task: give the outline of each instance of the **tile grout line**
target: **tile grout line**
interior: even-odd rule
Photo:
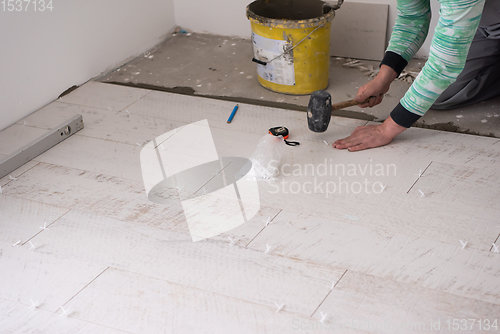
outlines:
[[[256,238],[257,238],[260,233],[267,227],[267,225],[265,226],[250,240],[244,248],[248,248],[249,244]],[[280,211],[268,222],[270,223],[283,211],[281,208]]]
[[[499,234],[493,243],[494,244],[495,244],[499,241],[500,237],[500,234]],[[492,245],[489,250],[491,252],[492,252],[494,248],[493,245]]]
[[[109,139],[105,139],[100,137],[95,137],[83,134],[77,133],[75,133],[74,136],[82,137],[87,138],[98,140],[101,140],[105,142],[113,143],[117,144],[128,145],[134,147],[140,147],[136,144],[128,143],[126,142],[113,140]],[[144,147],[144,145],[139,146],[142,147]]]
[[[268,305],[258,301],[251,300],[233,295],[227,294],[223,292],[211,290],[210,288],[206,288],[194,286],[187,283],[178,281],[174,281],[167,279],[149,275],[141,272],[131,271],[127,269],[113,267],[112,269],[123,272],[131,273],[135,275],[144,277],[159,281],[166,282],[169,284],[178,286],[190,289],[202,291],[210,293],[218,296],[222,296],[228,299],[236,300],[241,301],[248,304],[257,305],[266,308],[275,308]],[[296,311],[284,311],[292,314],[296,314],[306,316],[304,313],[300,313]],[[63,306],[70,301],[69,299]],[[103,272],[109,268],[111,267],[107,267]],[[70,299],[73,299],[76,295],[75,296]],[[261,270],[264,271],[265,269]],[[227,301],[224,302],[227,303]]]
[[[35,167],[42,162],[40,161],[38,161],[33,159],[30,161],[34,161],[37,163],[35,164],[25,171],[15,177],[16,178],[17,178],[23,175],[27,172],[34,168]],[[6,186],[15,180],[9,180],[6,184],[2,185],[2,187]],[[22,167],[21,165],[19,168]]]
[[[91,284],[98,278],[106,271],[111,267],[109,266],[108,266],[103,270],[87,284],[80,290],[63,304],[62,306],[64,306],[77,296],[80,293]],[[60,308],[59,308],[55,311],[57,312]]]
[[[148,95],[152,92],[154,91],[152,90],[147,90],[149,91],[145,94],[141,96],[136,100],[131,103],[117,113],[120,113],[126,110],[126,109],[130,107],[134,104],[138,102],[139,100]]]
[[[214,175],[207,181],[194,192],[193,195],[200,191],[213,180],[218,177],[216,176],[220,174],[222,175],[222,172],[232,163],[230,162]],[[219,157],[219,160],[222,164],[222,159],[221,161]]]
[[[69,212],[73,210],[74,209],[67,208],[63,208],[68,210],[60,216],[51,223],[50,224],[45,227],[48,228],[54,224],[59,220],[69,213]],[[21,246],[23,246],[44,231],[44,229],[42,229],[28,239],[23,243],[21,243]],[[38,203],[48,204],[49,203],[39,202]]]
[[[416,184],[420,178],[431,165],[433,161],[432,160],[429,164],[420,175],[412,185],[407,192],[407,195],[411,190]]]
[[[95,109],[107,111],[111,111],[112,112],[117,110],[111,110],[107,108],[102,108],[98,107],[79,104],[66,101],[63,100],[59,101],[60,97],[50,103],[49,104],[57,102],[57,103],[61,103],[66,104]],[[142,95],[136,100],[132,102],[121,110],[117,111],[118,114],[135,103],[142,98],[154,91],[155,90],[141,88],[137,88],[131,87],[131,88],[148,91],[143,95]],[[74,91],[76,91],[83,86],[84,85],[77,87]],[[103,83],[97,81],[89,80],[88,82],[92,81],[98,83]]]
[[[313,317],[314,315],[318,310],[331,293],[333,290],[338,284],[345,275],[346,274],[348,270],[345,270],[345,271],[339,279],[321,302],[311,315],[310,317]]]
[[[65,101],[59,101],[59,102],[56,100],[51,103],[59,103],[64,104],[81,107],[88,108],[96,109],[100,111],[105,111],[111,113],[115,111],[107,109],[104,108],[91,106],[74,103],[69,102]],[[50,102],[49,106],[51,104]]]

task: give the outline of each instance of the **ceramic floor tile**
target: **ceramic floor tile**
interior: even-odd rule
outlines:
[[[43,228],[49,228],[52,223],[69,211],[68,209],[30,200],[0,194],[0,210],[2,213],[0,223],[0,228],[2,232],[0,235],[0,241],[13,244],[19,242],[24,245],[30,238],[45,230]]]
[[[276,305],[263,306],[228,297],[210,292],[127,272],[110,269],[91,284],[68,304],[81,319],[95,323],[136,333],[151,332],[185,332],[208,333],[217,332],[228,333],[232,332],[245,333],[265,332],[282,333],[290,333],[290,317],[294,317],[298,321],[307,321],[306,317],[290,314],[285,311],[276,312]]]
[[[87,127],[99,121],[109,115],[113,115],[117,113],[117,111],[104,110],[83,106],[60,102],[56,101],[37,111],[29,116],[18,122],[15,124],[45,129],[51,129],[58,126],[72,117],[79,114],[82,115],[84,123],[84,129],[76,133],[80,135],[85,133]]]
[[[42,254],[43,245],[35,243],[15,246],[2,242],[0,244],[1,250],[0,265],[5,274],[0,277],[0,297],[8,300],[21,302],[22,304],[30,306],[32,300],[37,303],[40,309],[56,312],[67,302],[104,270],[106,266],[98,265],[78,260],[51,256]]]
[[[111,328],[101,326],[77,319],[69,317],[61,317],[62,309],[57,313],[43,310],[16,302],[0,299],[0,331],[3,333],[44,333],[53,332],[82,334],[86,333],[107,334],[113,334],[128,333],[130,332],[121,331]]]
[[[328,314],[325,322],[332,328],[348,330],[350,328],[367,331],[373,333],[418,332],[426,333],[437,332],[448,333],[459,330],[464,332],[475,333],[483,332],[480,327],[479,320],[493,323],[500,313],[500,305],[485,302],[421,288],[415,286],[373,276],[348,271],[319,308],[318,313]]]
[[[119,86],[108,85],[93,81],[89,81],[57,101],[61,102],[73,104],[105,110],[118,112],[124,109],[150,92],[149,90],[131,88]]]

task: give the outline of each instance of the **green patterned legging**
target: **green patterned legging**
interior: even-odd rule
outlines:
[[[440,0],[440,18],[432,42],[428,59],[421,72],[400,102],[409,111],[422,117],[446,88],[454,82],[464,67],[469,48],[479,24],[485,0]],[[397,0],[398,8],[398,14],[387,51],[391,51],[403,57],[406,61],[410,60],[422,45],[428,33],[431,15],[430,0]]]

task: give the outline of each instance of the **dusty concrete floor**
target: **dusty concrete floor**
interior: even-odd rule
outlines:
[[[233,101],[297,110],[306,110],[310,96],[297,96],[275,93],[264,88],[257,82],[256,64],[251,61],[253,55],[250,39],[202,34],[193,34],[177,33],[153,50],[117,69],[100,77],[98,81],[172,92],[216,98]],[[449,111],[441,111],[431,110],[414,126],[500,137],[500,97],[475,105]],[[371,79],[358,69],[343,67],[347,59],[331,57],[330,82],[327,91],[331,94],[333,103],[351,99],[356,95],[358,88]],[[390,90],[381,104],[373,108],[362,109],[358,107],[352,107],[336,112],[337,115],[360,119],[380,121],[384,120],[409,87],[408,83],[397,80],[392,85]],[[420,69],[424,64],[424,60],[413,60],[407,68]],[[363,61],[364,64],[378,66],[377,62]]]

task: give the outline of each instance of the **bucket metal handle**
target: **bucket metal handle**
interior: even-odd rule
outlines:
[[[276,59],[290,52],[296,47],[300,44],[316,31],[325,25],[328,22],[323,22],[322,24],[317,27],[306,36],[300,41],[292,47],[287,50],[281,54],[270,60],[266,62],[255,58],[252,59],[252,61],[258,64],[265,66]],[[344,0],[340,0],[338,1],[342,1]]]

